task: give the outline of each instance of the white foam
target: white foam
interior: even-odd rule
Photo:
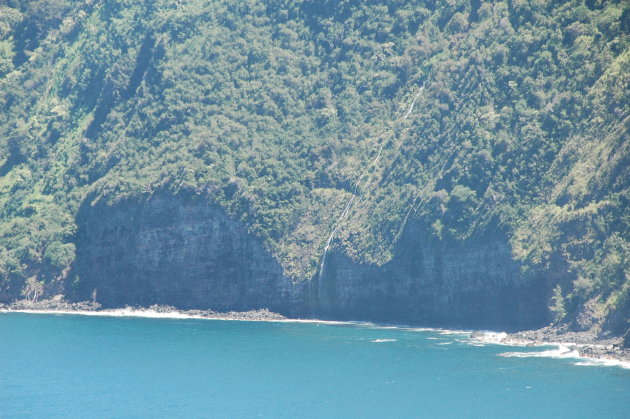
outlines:
[[[249,321],[282,322],[280,323],[306,323],[336,325],[355,325],[355,322],[332,321],[309,319],[289,319],[247,318],[245,317],[241,318],[227,315],[225,316],[206,316],[189,314],[176,311],[170,311],[166,312],[149,309],[143,309],[124,308],[120,309],[112,309],[92,311],[84,310],[35,310],[23,309],[13,310],[1,309],[0,313],[8,313],[12,312],[32,314],[65,315],[97,316],[104,317],[127,317],[150,318],[173,319],[191,319],[214,320]]]
[[[620,367],[626,369],[630,369],[630,361],[624,361],[612,359],[605,359],[585,358],[584,361],[575,362],[574,365],[581,366],[601,366]]]
[[[119,309],[89,310],[62,310],[50,309],[46,310],[26,309],[0,309],[0,313],[8,313],[12,312],[34,314],[51,314],[95,316],[112,317],[131,317],[154,318],[184,319],[224,320],[247,321],[256,321],[290,323],[298,323],[355,326],[386,330],[400,330],[412,332],[434,332],[447,335],[456,334],[470,334],[470,331],[450,330],[434,328],[416,327],[412,327],[405,325],[380,324],[364,321],[343,321],[312,319],[288,318],[258,318],[238,317],[238,312],[233,316],[228,313],[224,316],[219,315],[215,316],[194,315],[178,311],[156,311],[152,309],[137,309],[128,307]]]
[[[620,367],[626,369],[630,369],[630,361],[624,361],[616,359],[596,358],[585,357],[580,354],[578,349],[572,349],[559,343],[558,348],[548,350],[533,352],[508,352],[500,354],[498,356],[522,358],[531,357],[544,357],[560,359],[579,359],[580,361],[572,363],[575,365],[580,366],[599,366]]]
[[[432,328],[428,328],[408,327],[404,327],[403,329],[407,331],[414,332],[439,332],[442,330],[440,329]]]
[[[508,357],[524,358],[533,357],[540,358],[538,357],[543,357],[561,359],[577,359],[581,358],[578,350],[569,348],[569,347],[562,345],[558,345],[557,349],[552,349],[540,351],[528,352],[507,352],[499,354],[499,356]]]
[[[375,339],[370,341],[373,343],[379,343],[390,342],[394,342],[398,340],[396,339]]]
[[[474,333],[469,342],[472,346],[484,346],[488,344],[508,346],[531,346],[531,342],[513,339],[505,332],[479,331]],[[535,345],[540,346],[559,345],[555,343],[549,343],[545,344]]]
[[[406,327],[404,326],[381,325],[373,324],[375,323],[366,322],[362,322],[360,323],[356,323],[359,325],[374,329],[384,330],[393,329],[397,329],[395,330],[402,329],[406,329]]]
[[[496,344],[501,343],[508,337],[507,333],[503,332],[483,332],[483,336],[482,341],[486,343],[491,343]]]
[[[507,341],[508,334],[504,332],[480,331],[476,331],[471,335],[469,339],[460,342],[466,343],[472,346],[480,347],[490,345],[510,345]]]
[[[461,330],[452,330],[440,329],[436,329],[436,331],[443,335],[468,335],[472,332],[471,331]]]
[[[155,318],[189,319],[196,318],[202,318],[204,317],[175,312],[160,312],[149,309],[140,309],[122,308],[124,309],[100,310],[96,311],[68,310],[31,310],[27,309],[11,310],[0,310],[2,313],[14,312],[32,314],[73,315],[93,316],[114,317],[132,317]]]

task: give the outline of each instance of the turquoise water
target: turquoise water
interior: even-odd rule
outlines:
[[[540,358],[506,358],[498,354],[525,349],[493,345],[474,346],[462,335],[350,325],[221,321],[215,320],[126,318],[10,313],[0,313],[0,417],[434,417],[630,417],[630,371],[617,367],[591,367],[574,365],[575,360]]]

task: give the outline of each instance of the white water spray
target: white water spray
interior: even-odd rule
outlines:
[[[411,113],[419,96],[424,89],[424,83],[420,88],[418,92],[413,99],[411,104],[407,112],[402,119],[403,120],[405,120]]]

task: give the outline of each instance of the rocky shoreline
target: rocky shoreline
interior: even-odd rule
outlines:
[[[596,359],[611,360],[618,360],[624,362],[630,362],[630,348],[627,344],[622,336],[606,336],[604,337],[593,331],[580,331],[582,332],[571,331],[567,325],[552,325],[540,329],[525,331],[509,334],[500,343],[529,346],[552,345],[561,345],[567,348],[571,351],[577,351],[580,357]]]
[[[103,309],[100,304],[88,301],[76,302],[69,302],[59,296],[49,299],[37,301],[18,300],[8,304],[0,304],[0,311],[55,312],[71,314],[73,313],[82,314],[92,313],[97,314],[116,314],[122,316],[171,317],[178,317],[249,321],[275,321],[288,320],[285,316],[265,309],[238,312],[234,311],[224,312],[209,310],[180,310],[173,306],[159,305],[154,305],[147,307],[133,307],[129,306],[118,309]]]
[[[577,354],[582,358],[601,360],[612,360],[630,364],[630,348],[625,341],[630,337],[603,337],[592,331],[580,332],[571,331],[566,325],[552,325],[540,329],[524,331],[514,333],[474,332],[470,335],[471,339],[486,343],[528,347],[552,345],[564,348],[567,353]],[[51,313],[108,315],[177,318],[192,318],[249,321],[317,321],[317,319],[291,319],[277,313],[264,309],[239,312],[234,311],[226,312],[221,312],[210,310],[180,310],[173,306],[159,305],[154,305],[147,307],[127,307],[116,309],[103,309],[100,304],[88,301],[76,302],[67,302],[61,295],[52,298],[38,301],[18,300],[8,304],[0,304],[0,311],[11,311]]]

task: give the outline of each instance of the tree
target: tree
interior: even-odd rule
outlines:
[[[26,299],[33,302],[38,300],[43,293],[44,289],[44,285],[43,281],[37,281],[36,276],[32,276],[27,279],[24,287],[21,293]]]
[[[550,311],[554,314],[554,321],[558,322],[562,321],[565,317],[567,313],[565,307],[565,300],[562,294],[562,290],[560,285],[558,285],[553,289],[552,303],[549,307]]]

